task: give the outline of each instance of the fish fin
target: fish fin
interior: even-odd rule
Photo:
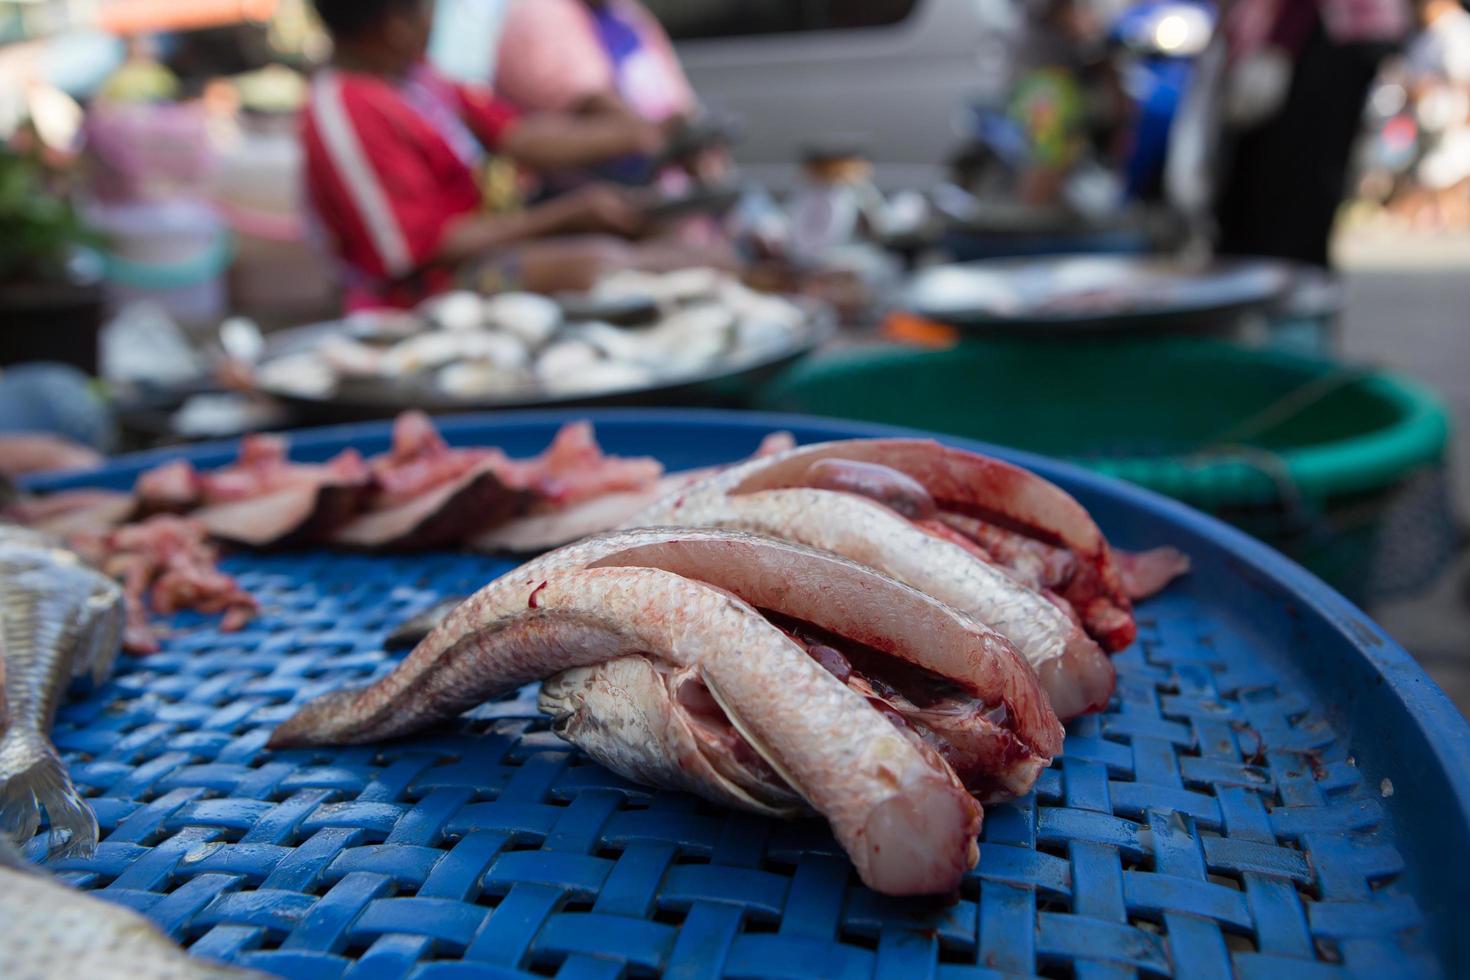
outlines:
[[[58,856],[87,856],[95,849],[100,834],[96,818],[90,806],[78,794],[60,758],[49,744],[34,738],[25,738],[22,733],[13,733],[0,742],[0,771],[6,774],[0,785],[0,831],[19,841],[31,840],[38,828],[41,808],[46,811],[50,829],[49,851]]]
[[[74,677],[89,676],[94,685],[100,684],[110,676],[118,653],[121,649],[123,628],[125,619],[120,592],[100,592],[89,601],[84,608],[87,621],[78,639],[77,652],[73,663],[72,672]]]
[[[806,798],[801,789],[801,784],[791,771],[787,768],[777,754],[756,734],[706,671],[701,668],[700,678],[718,705],[724,712],[734,728],[751,747],[794,792],[805,800]]]

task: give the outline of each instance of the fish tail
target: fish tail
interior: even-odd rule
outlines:
[[[37,832],[42,808],[46,811],[50,829],[50,853],[60,856],[88,856],[95,848],[100,834],[96,818],[90,806],[78,794],[60,758],[50,745],[12,730],[0,744],[0,831],[17,841],[29,841]]]
[[[364,688],[345,688],[326,693],[307,703],[290,718],[276,728],[266,744],[267,749],[281,749],[340,743],[345,740],[362,741],[361,737],[353,740],[354,729],[360,726],[353,709]]]

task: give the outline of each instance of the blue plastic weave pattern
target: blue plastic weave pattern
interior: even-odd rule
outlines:
[[[776,823],[624,782],[552,736],[529,696],[484,706],[441,733],[365,747],[264,752],[265,738],[301,701],[342,685],[363,683],[392,668],[381,639],[399,621],[442,596],[470,592],[507,564],[457,555],[379,558],[313,554],[232,558],[227,566],[263,601],[263,614],[241,633],[219,635],[206,619],[184,614],[161,654],[124,661],[113,681],[64,707],[54,737],[98,813],[104,840],[94,858],[57,863],[68,881],[143,912],[195,953],[301,979],[482,977],[974,977],[1024,973],[1051,976],[1331,977],[1435,974],[1424,913],[1411,890],[1381,798],[1392,787],[1365,780],[1321,705],[1260,657],[1240,627],[1186,591],[1167,593],[1141,609],[1139,642],[1118,657],[1119,693],[1109,713],[1074,724],[1063,755],[1028,799],[987,809],[980,862],[955,903],[888,899],[864,890],[821,822]]]

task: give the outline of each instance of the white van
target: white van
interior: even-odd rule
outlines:
[[[805,148],[836,143],[859,146],[878,163],[878,182],[887,187],[919,187],[931,184],[964,136],[964,108],[977,103],[997,104],[1005,98],[1019,26],[1017,11],[1008,0],[643,0],[667,27],[694,87],[705,105],[739,119],[742,136],[735,155],[747,173],[776,187],[790,187]]]

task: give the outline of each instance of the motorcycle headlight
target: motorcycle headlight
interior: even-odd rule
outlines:
[[[1212,19],[1206,11],[1196,6],[1187,4],[1166,4],[1157,9],[1148,27],[1143,33],[1144,47],[1156,53],[1173,57],[1187,57],[1199,54],[1208,45],[1213,27]]]

